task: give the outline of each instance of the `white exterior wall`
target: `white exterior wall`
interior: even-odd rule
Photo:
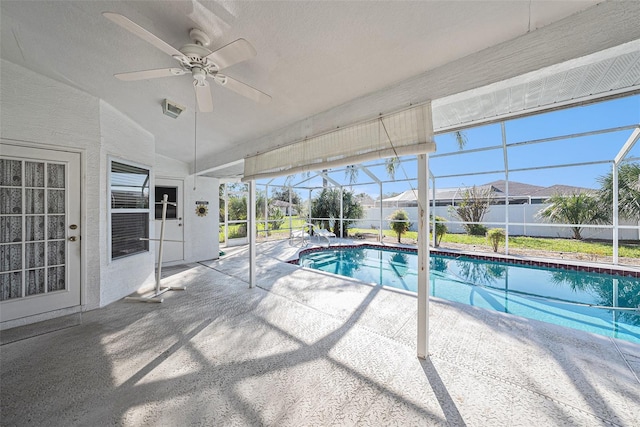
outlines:
[[[0,138],[28,146],[79,152],[81,156],[81,211],[82,272],[81,281],[81,310],[94,309],[108,304],[140,289],[151,288],[154,284],[155,260],[154,245],[150,245],[150,252],[111,261],[109,250],[108,183],[109,159],[129,161],[150,167],[152,176],[183,178],[185,185],[185,262],[218,258],[218,179],[198,177],[195,191],[193,177],[189,171],[189,165],[164,157],[155,155],[155,140],[154,136],[108,104],[86,93],[3,60],[0,65]],[[12,326],[44,320],[79,311],[77,307],[21,319]],[[204,219],[195,215],[195,202],[199,200],[209,200],[209,213]],[[154,236],[154,221],[150,222],[150,235]]]
[[[218,221],[219,201],[218,194],[219,180],[214,178],[197,176],[194,180],[194,175],[190,175],[189,165],[166,156],[156,155],[155,159],[156,169],[156,178],[171,178],[184,180],[184,209],[183,213],[184,235],[184,262],[194,262],[215,259],[219,258],[219,225]],[[196,201],[209,201],[209,210],[207,217],[200,217],[195,213]]]
[[[100,120],[100,103],[98,99],[76,89],[47,78],[2,59],[0,63],[0,134],[3,139],[13,140],[33,146],[56,149],[67,149],[81,153],[82,161],[82,222],[81,226],[83,266],[82,277],[82,303],[85,308],[96,308],[100,306],[101,269],[101,221],[92,220],[101,217],[100,204],[104,197],[104,188],[101,184],[99,172],[103,166],[101,161]],[[65,313],[49,313],[50,318]],[[41,316],[37,320],[45,320]]]
[[[550,205],[544,204],[538,204],[532,205],[525,204],[521,205],[509,205],[509,219],[511,223],[519,223],[525,225],[509,225],[509,235],[521,235],[533,237],[556,237],[569,238],[573,237],[572,231],[567,227],[559,227],[546,224],[536,217],[539,211]],[[505,214],[505,206],[495,205],[489,209],[483,221],[488,228],[504,228]],[[389,228],[389,223],[387,219],[394,211],[401,209],[407,212],[413,224],[411,231],[417,231],[417,207],[385,208],[383,210],[383,228]],[[360,228],[369,228],[373,225],[379,226],[380,212],[379,207],[365,209],[365,218],[357,222],[353,227]],[[635,240],[640,239],[640,224],[628,221],[620,221],[620,225],[633,226],[633,229],[619,229],[619,236],[620,240]],[[598,239],[612,239],[612,229],[605,229],[584,227],[582,233],[583,237]],[[448,206],[438,206],[431,211],[437,216],[443,217],[450,221],[460,221],[454,216],[450,214]],[[447,223],[448,231],[452,233],[465,233],[462,224]]]
[[[100,235],[101,267],[100,306],[106,305],[142,288],[151,289],[155,283],[155,266],[153,252],[153,243],[149,245],[150,251],[129,256],[111,261],[109,247],[109,190],[108,186],[109,166],[109,159],[131,162],[147,167],[151,170],[151,178],[153,183],[155,156],[155,139],[151,134],[104,101],[100,101],[101,150],[100,159]],[[150,236],[154,236],[154,222],[151,219],[149,229]]]

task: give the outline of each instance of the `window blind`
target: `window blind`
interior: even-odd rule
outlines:
[[[149,251],[149,245],[148,240],[139,240],[149,238],[149,182],[150,174],[148,169],[114,161],[112,161],[110,171],[111,227],[111,258],[115,259],[134,254]]]
[[[359,163],[376,159],[426,153],[435,151],[431,109],[430,102],[421,105],[315,136],[244,159],[244,181],[268,178]]]

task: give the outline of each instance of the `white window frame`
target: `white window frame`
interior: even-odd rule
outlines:
[[[113,258],[112,249],[112,213],[146,213],[149,224],[148,230],[146,238],[151,238],[150,235],[152,231],[151,225],[153,209],[155,205],[154,196],[152,191],[154,179],[152,166],[135,162],[112,156],[108,156],[107,179],[107,221],[108,247],[109,263],[134,256],[151,253],[151,245],[149,244],[146,251],[142,251],[119,257]],[[128,209],[112,209],[111,195],[112,187],[112,165],[114,162],[148,170],[149,176],[148,182],[149,194],[148,207],[144,209],[126,208]]]

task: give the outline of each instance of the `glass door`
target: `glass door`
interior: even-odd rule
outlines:
[[[1,309],[0,320],[3,322],[80,304],[80,154],[2,144],[0,160],[0,299]]]

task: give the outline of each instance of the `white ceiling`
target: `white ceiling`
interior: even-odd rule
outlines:
[[[1,1],[1,58],[80,89],[108,102],[155,135],[157,153],[189,163],[193,160],[194,93],[189,75],[144,81],[124,82],[113,78],[114,73],[176,66],[172,58],[101,16],[102,11],[121,13],[177,48],[189,42],[188,29],[198,26],[212,38],[212,50],[241,37],[253,44],[259,54],[255,58],[225,69],[225,73],[273,96],[270,104],[260,105],[222,87],[212,84],[215,112],[198,114],[198,169],[216,167],[320,131],[378,112],[388,112],[409,104],[459,93],[640,38],[640,2],[554,1],[501,1],[335,2],[313,1],[280,2],[166,1]],[[188,108],[177,120],[162,115],[161,102],[166,97]]]

